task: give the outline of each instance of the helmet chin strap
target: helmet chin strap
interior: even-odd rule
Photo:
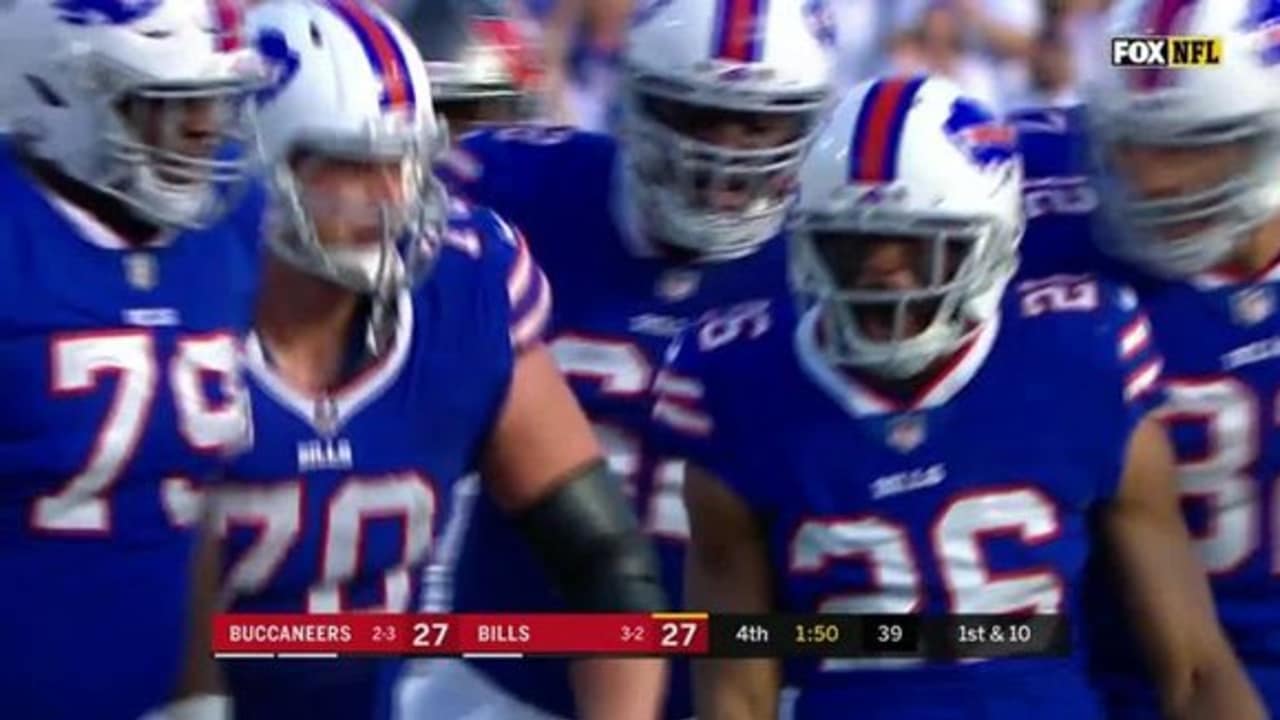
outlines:
[[[404,264],[398,253],[385,251],[383,246],[377,247],[347,247],[324,250],[330,265],[342,275],[353,278],[358,278],[363,292],[379,296],[385,296],[395,294],[389,291],[401,285],[406,275]]]
[[[213,199],[213,189],[204,183],[177,184],[166,181],[160,177],[150,163],[144,161],[135,167],[132,179],[131,194],[137,198],[132,204],[149,215],[156,215],[158,220],[184,225],[192,223],[208,209]]]

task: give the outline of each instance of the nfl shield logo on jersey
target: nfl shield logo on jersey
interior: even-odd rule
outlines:
[[[677,302],[689,298],[697,291],[700,281],[700,274],[697,270],[679,269],[673,269],[664,273],[659,277],[655,290],[656,294],[662,299],[669,302]]]
[[[890,446],[903,453],[911,452],[922,444],[926,435],[925,419],[917,414],[907,414],[892,419],[888,424],[886,441]]]
[[[1275,309],[1275,297],[1272,287],[1267,285],[1243,289],[1232,296],[1232,309],[1234,318],[1237,324],[1248,326],[1255,325],[1270,317]]]
[[[123,261],[126,280],[130,286],[136,289],[146,291],[155,288],[158,278],[158,270],[155,258],[152,254],[144,252],[134,252],[124,256]]]
[[[338,421],[338,407],[333,398],[326,395],[316,398],[313,410],[313,425],[317,432],[323,436],[332,436],[337,429]]]

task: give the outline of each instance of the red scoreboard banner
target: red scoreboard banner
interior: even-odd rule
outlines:
[[[415,615],[350,613],[327,615],[248,614],[215,616],[213,628],[213,653],[225,657],[257,657],[283,655],[597,655],[656,655],[707,654],[709,644],[708,617],[705,613],[624,614],[419,614]]]

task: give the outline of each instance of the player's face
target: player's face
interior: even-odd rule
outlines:
[[[301,189],[302,199],[320,242],[327,247],[374,248],[385,240],[389,228],[398,227],[403,221],[410,185],[406,165],[404,161],[360,161],[314,156],[302,156],[293,165]]]
[[[1214,188],[1249,169],[1253,148],[1249,141],[1242,141],[1207,146],[1185,147],[1142,145],[1134,143],[1121,144],[1115,149],[1112,160],[1116,169],[1135,194],[1142,200],[1160,200],[1191,196]],[[1208,215],[1197,219],[1160,226],[1161,235],[1168,240],[1175,240],[1204,230],[1218,218]]]
[[[655,99],[650,108],[658,119],[673,130],[707,144],[733,150],[766,150],[798,141],[806,128],[806,120],[797,114],[725,111],[721,109]],[[736,175],[730,170],[719,178],[710,169],[694,174],[695,193],[700,205],[719,212],[745,211],[756,196],[753,185],[758,182],[753,175],[744,173]],[[764,178],[770,195],[781,197],[792,190],[794,178],[780,173]]]
[[[917,299],[902,301],[901,294],[941,286],[955,276],[966,252],[961,244],[943,243],[940,239],[896,236],[858,236],[843,234],[830,234],[816,237],[817,248],[839,289],[893,293],[896,297],[882,301],[859,301],[851,305],[852,312],[862,334],[870,340],[882,342],[913,337],[924,331],[938,313],[942,297],[933,293]],[[895,332],[899,305],[904,307],[901,331]]]
[[[140,141],[151,149],[152,166],[161,180],[177,185],[185,185],[203,182],[205,178],[176,170],[174,163],[166,162],[166,156],[173,154],[200,159],[213,159],[220,146],[228,138],[227,131],[235,120],[236,109],[230,99],[217,97],[177,97],[170,99],[133,97],[122,100],[119,110]]]

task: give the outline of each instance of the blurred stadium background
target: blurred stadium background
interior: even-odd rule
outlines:
[[[1026,105],[1065,105],[1075,103],[1077,87],[1102,58],[1094,42],[1103,35],[1102,15],[1112,0],[828,0],[836,26],[840,76],[849,83],[885,71],[930,71],[951,77],[974,96],[1008,111]],[[429,23],[435,9],[445,3],[459,3],[474,15],[505,11],[522,17],[533,51],[542,57],[545,70],[543,88],[546,112],[550,120],[595,129],[607,129],[614,66],[632,4],[654,0],[380,0],[410,25]]]

